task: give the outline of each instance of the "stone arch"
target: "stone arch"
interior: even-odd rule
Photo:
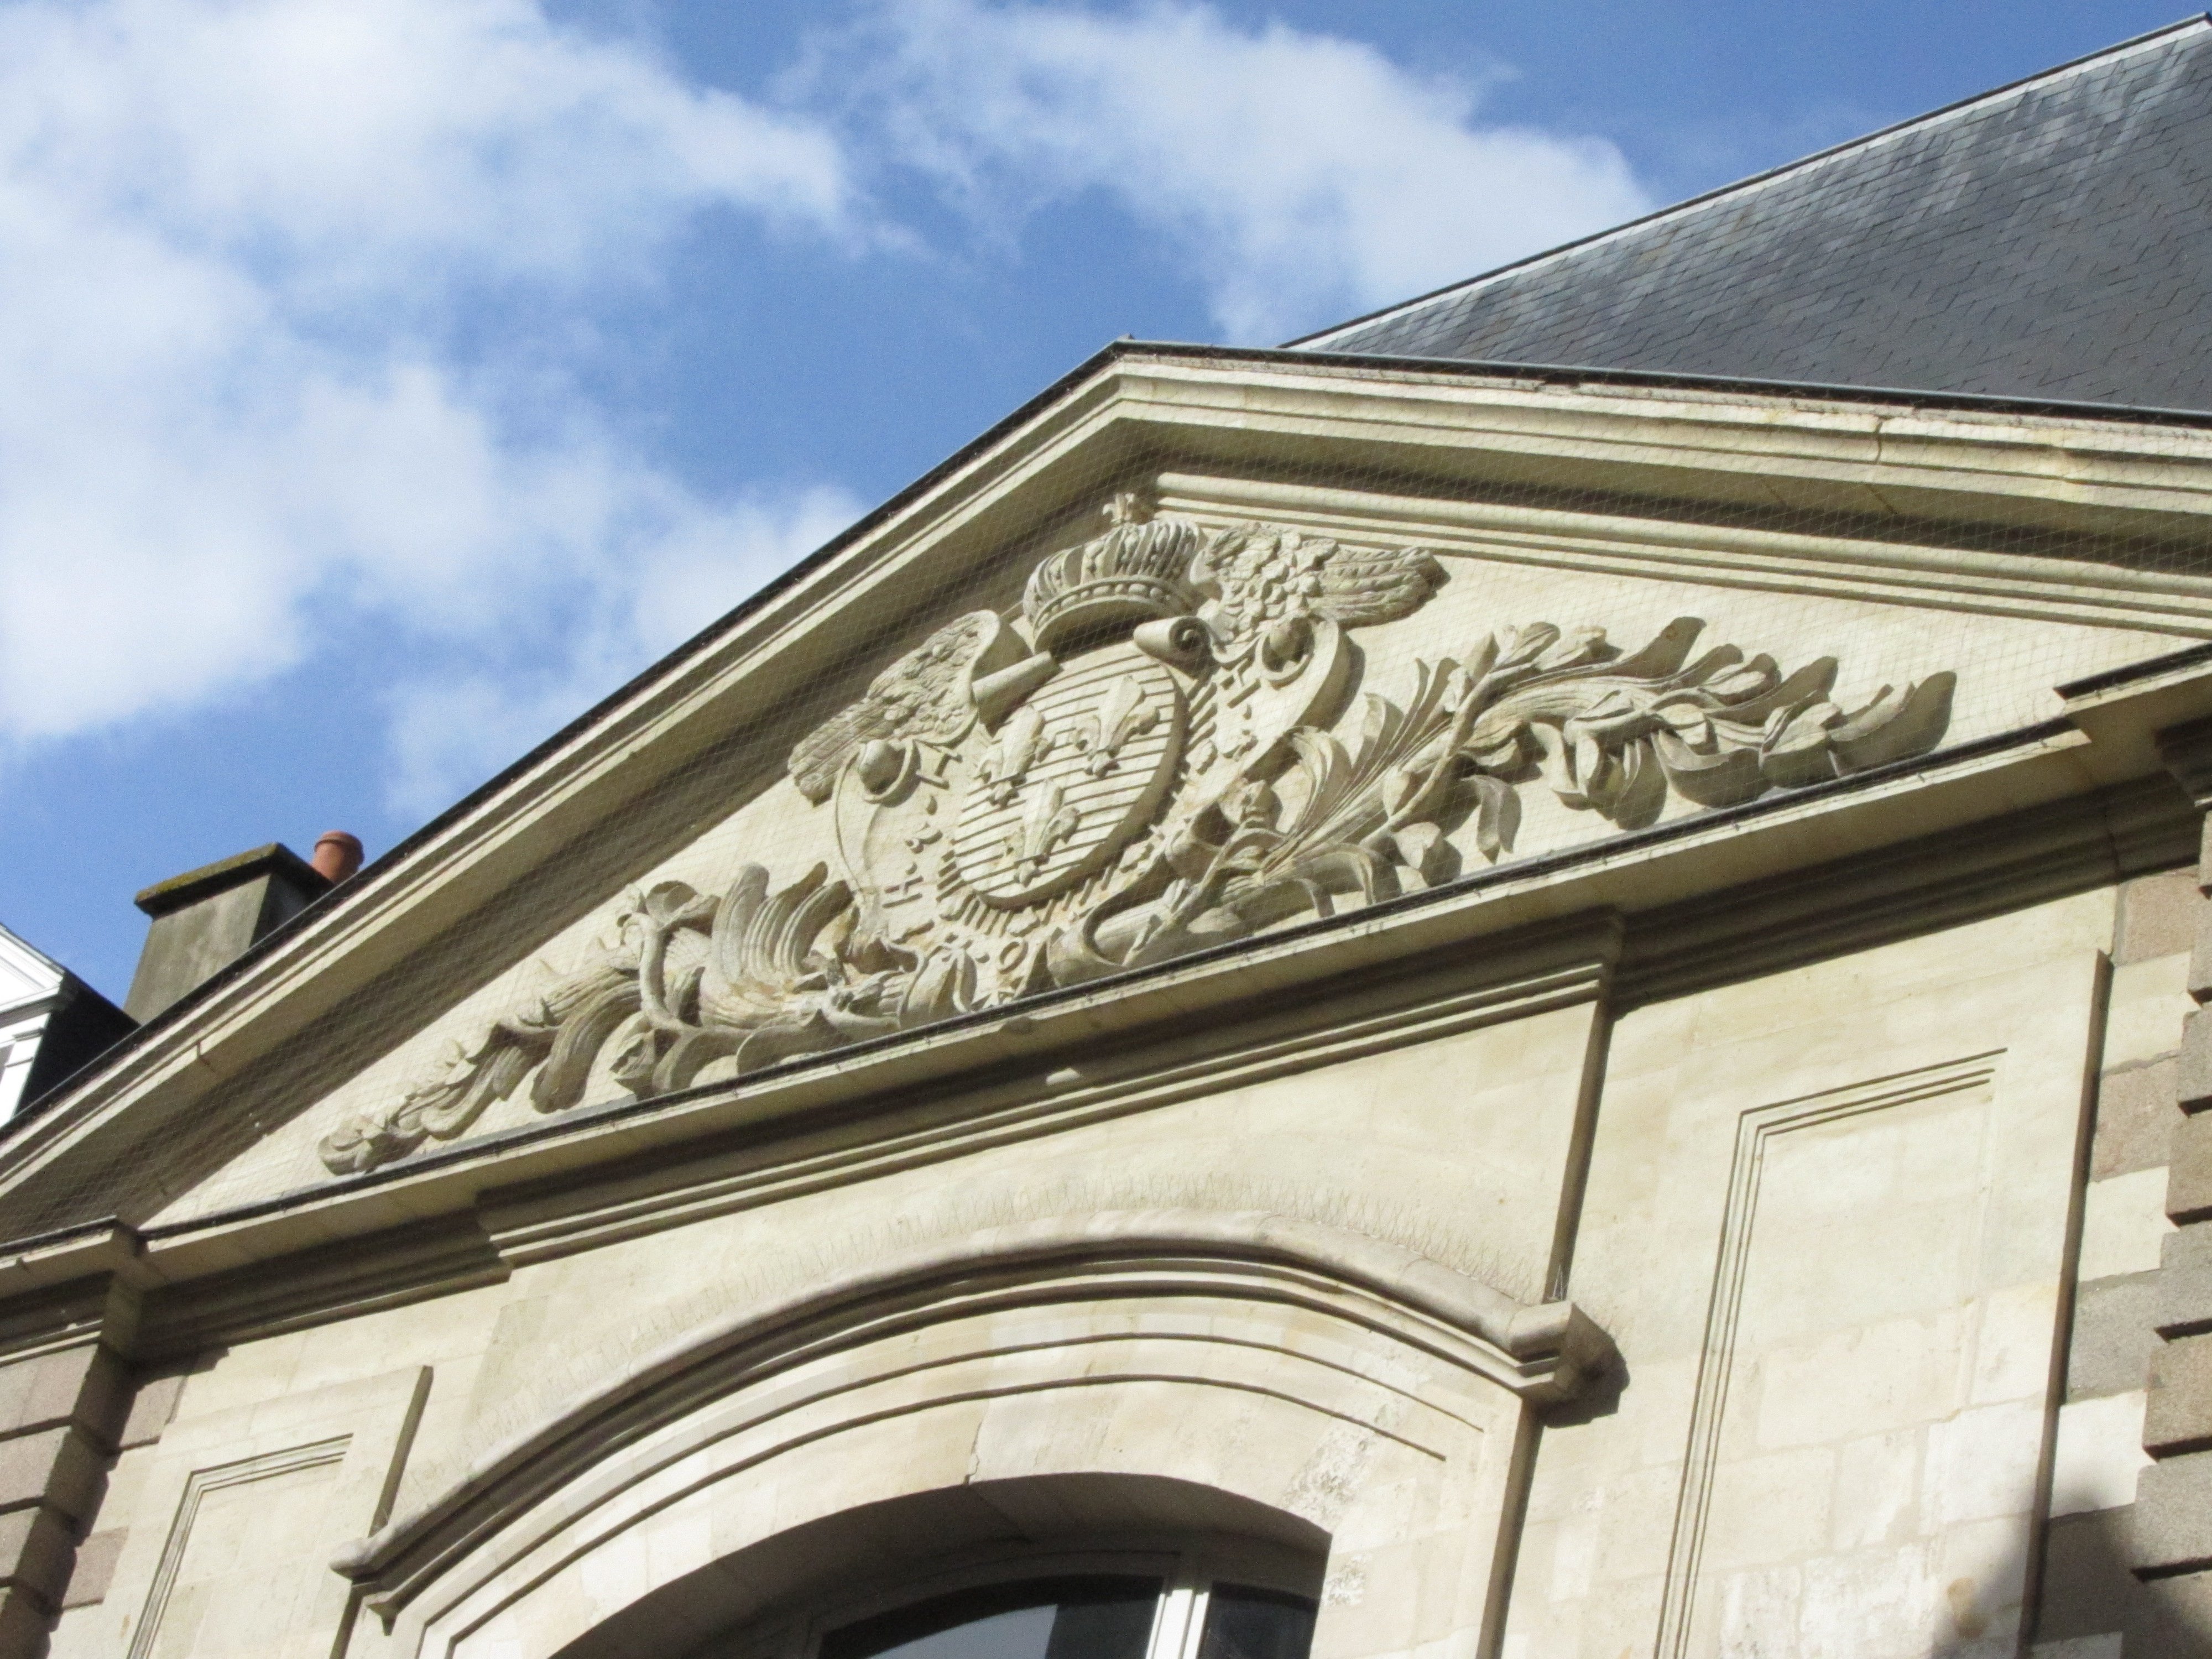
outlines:
[[[624,1659],[644,1651],[680,1656],[693,1637],[708,1639],[749,1625],[775,1626],[852,1592],[857,1562],[874,1583],[896,1580],[951,1564],[1022,1559],[1022,1553],[1059,1546],[1132,1545],[1196,1538],[1236,1540],[1316,1567],[1328,1552],[1328,1533],[1303,1517],[1187,1480],[1166,1477],[1093,1474],[979,1481],[919,1492],[836,1512],[778,1533],[654,1589],[560,1651],[555,1659]]]
[[[1335,1594],[1316,1638],[1320,1656],[1380,1651],[1486,1626],[1529,1415],[1613,1364],[1607,1339],[1566,1303],[1526,1306],[1439,1263],[1346,1230],[1267,1214],[1158,1211],[1094,1214],[1000,1228],[913,1252],[726,1320],[642,1359],[556,1418],[490,1451],[447,1491],[344,1552],[335,1565],[362,1586],[392,1655],[550,1659],[675,1582],[802,1527],[897,1499],[983,1481],[1099,1477],[1174,1480],[1299,1520],[1328,1535]]]

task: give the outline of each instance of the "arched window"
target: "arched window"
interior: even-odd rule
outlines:
[[[1307,1659],[1316,1613],[1314,1567],[1285,1552],[1231,1541],[1188,1549],[1030,1553],[993,1563],[902,1580],[864,1595],[836,1597],[780,1640],[760,1641],[760,1632],[702,1649],[698,1659],[746,1659],[779,1653],[785,1659]]]

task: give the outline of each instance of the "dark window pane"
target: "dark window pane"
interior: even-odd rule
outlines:
[[[1305,1598],[1247,1586],[1217,1584],[1210,1593],[1199,1659],[1308,1659],[1316,1616],[1316,1605]]]
[[[1141,1595],[1129,1591],[1060,1601],[1044,1659],[1144,1659],[1154,1620],[1159,1591],[1158,1582],[1144,1583]]]
[[[855,1622],[824,1635],[820,1659],[1143,1659],[1160,1589],[1158,1579],[1118,1577],[1084,1577],[994,1584],[952,1593]]]

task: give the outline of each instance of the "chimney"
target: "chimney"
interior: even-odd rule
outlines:
[[[134,902],[153,920],[123,1008],[134,1020],[147,1022],[244,954],[247,949],[360,867],[362,843],[347,832],[331,831],[319,839],[312,865],[281,843],[272,843],[169,878],[137,893]]]

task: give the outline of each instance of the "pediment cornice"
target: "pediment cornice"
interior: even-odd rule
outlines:
[[[1706,579],[1816,592],[1848,582],[1855,597],[2203,637],[2212,634],[2212,580],[2120,553],[2201,533],[2212,502],[2212,434],[2194,427],[1966,404],[1946,408],[1614,377],[1563,377],[1268,354],[1127,346],[1103,354],[467,800],[138,1036],[0,1146],[0,1212],[37,1213],[12,1199],[63,1163],[86,1168],[159,1138],[252,1065],[369,988],[710,750],[779,765],[807,723],[784,713],[828,672],[860,689],[892,641],[926,632],[927,595],[993,581],[1010,545],[1046,553],[1081,541],[1078,523],[1112,486],[1141,484],[1199,524],[1265,511],[1375,541],[1408,532],[1526,559],[1652,573],[1687,558]],[[1676,902],[1803,857],[1792,826],[1822,815],[1824,850],[1865,848],[2146,774],[2148,745],[2057,722],[1978,747],[1883,761],[1828,786],[1662,827],[1376,907],[1375,914],[1224,948],[1040,1000],[1033,1023],[1091,1032],[1208,1001],[1207,981],[1273,962],[1294,980],[1344,972],[1360,961],[1620,903]],[[807,1071],[797,1095],[860,1094],[996,1059],[1014,1019],[994,1016],[888,1035]],[[2129,698],[2167,713],[2212,712],[2201,666],[2099,689],[2094,703],[2107,734],[2135,731]],[[1993,562],[1967,532],[1999,526],[2064,531],[2069,551]],[[1498,501],[1539,475],[1572,477],[1602,510]],[[1820,510],[1863,532],[1814,538],[1759,520],[1762,512]],[[1389,478],[1364,495],[1296,482],[1298,469]],[[659,1112],[672,1133],[687,1111],[722,1112],[702,1097]],[[1629,501],[1668,503],[1667,518],[1623,514]],[[743,1090],[757,1112],[783,1084]]]

